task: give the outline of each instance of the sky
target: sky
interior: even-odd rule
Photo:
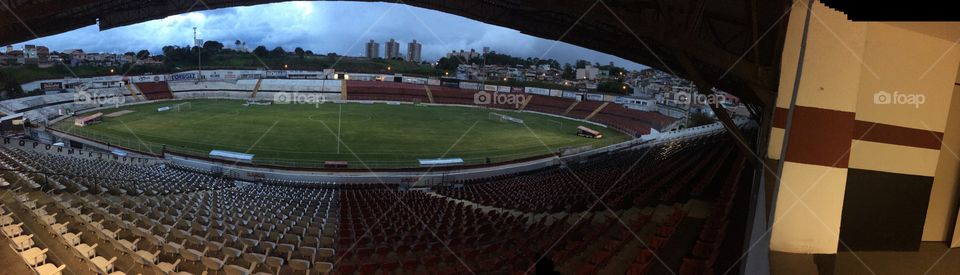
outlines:
[[[331,52],[351,56],[362,56],[366,42],[372,39],[380,42],[382,51],[385,41],[393,38],[401,43],[401,53],[405,54],[407,42],[415,39],[422,44],[423,60],[433,61],[454,50],[481,50],[486,46],[497,52],[522,57],[552,58],[564,63],[574,63],[578,58],[607,65],[611,61],[618,66],[639,70],[647,67],[607,54],[552,40],[537,38],[509,29],[442,12],[400,4],[378,3],[312,1],[308,2],[289,2],[192,12],[118,28],[102,31],[95,25],[56,35],[41,38],[15,45],[18,49],[25,44],[44,45],[55,51],[80,48],[88,52],[107,52],[122,53],[146,49],[153,53],[159,53],[164,45],[190,45],[193,37],[193,28],[197,27],[200,39],[220,41],[230,48],[237,39],[245,42],[249,49],[262,45],[270,49],[280,46],[289,51],[298,46],[322,55]]]

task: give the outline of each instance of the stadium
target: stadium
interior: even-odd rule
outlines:
[[[184,6],[178,1],[82,1],[74,3],[3,1],[0,12],[17,16],[0,19],[0,45],[10,45],[0,59],[0,240],[0,274],[352,274],[658,274],[957,274],[960,270],[960,196],[960,87],[960,25],[946,21],[914,24],[910,17],[872,21],[860,20],[854,7],[818,1],[733,1],[722,7],[689,0],[672,3],[606,1],[558,4],[516,1],[417,1],[369,4],[405,7],[413,18],[423,9],[448,13],[533,36],[563,42],[643,64],[648,69],[632,70],[586,61],[569,71],[537,58],[505,58],[494,52],[452,51],[434,63],[420,60],[420,44],[413,39],[405,56],[397,56],[400,45],[391,38],[381,59],[379,45],[370,39],[363,57],[249,48],[238,38],[233,49],[198,39],[195,27],[192,47],[166,46],[163,55],[131,53],[106,58],[77,49],[49,55],[63,60],[41,61],[39,46],[26,45],[18,52],[12,46],[63,33],[83,42],[71,31],[96,24],[100,31],[181,15],[198,17],[231,14],[236,7],[263,8],[276,1],[207,0]],[[498,58],[523,65],[486,64]],[[444,24],[416,17],[411,22]],[[313,4],[287,3],[300,10]]]

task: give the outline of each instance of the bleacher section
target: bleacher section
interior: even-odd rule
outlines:
[[[663,129],[676,119],[654,112],[648,112],[630,109],[618,104],[608,104],[598,101],[578,101],[567,98],[527,94],[520,94],[531,98],[525,106],[496,104],[490,105],[484,104],[483,107],[506,109],[520,109],[570,117],[577,119],[585,119],[606,125],[637,137],[649,133],[651,129]],[[476,105],[474,95],[479,91],[439,86],[430,86],[428,95],[425,85],[393,82],[365,81],[346,81],[348,91],[348,100],[372,100],[418,102],[432,102],[442,104]]]
[[[528,110],[558,115],[563,115],[567,108],[573,104],[574,100],[570,99],[556,97],[536,95],[532,95],[532,98],[529,103],[524,110]]]
[[[173,95],[170,88],[166,82],[144,82],[140,83],[135,83],[136,87],[142,94],[145,97],[149,100],[172,99]]]
[[[243,182],[157,162],[143,165],[58,154],[40,150],[0,147],[0,165],[5,179],[13,185],[0,197],[4,204],[0,213],[5,241],[11,244],[0,255],[17,255],[25,262],[11,271],[91,270],[114,274],[171,274],[175,272],[245,274],[530,274],[535,270],[538,255],[553,262],[561,274],[707,274],[728,269],[743,249],[742,233],[727,228],[746,215],[742,181],[749,180],[744,158],[727,137],[717,135],[678,139],[642,149],[622,150],[520,175],[506,175],[434,187],[430,190],[407,190],[396,184],[335,184],[286,181]]]
[[[627,108],[619,104],[609,104],[591,118],[591,121],[598,122],[619,129],[623,131],[637,136],[649,133],[651,129],[662,129],[675,121],[676,119],[657,113],[641,111]]]
[[[347,81],[347,85],[349,90],[348,95],[348,100],[371,100],[394,101],[417,102],[430,102],[429,98],[423,85],[418,85],[405,83],[389,82],[355,81]]]

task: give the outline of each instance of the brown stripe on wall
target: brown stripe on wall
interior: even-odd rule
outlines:
[[[856,120],[854,126],[854,138],[860,140],[876,142],[899,145],[939,150],[941,147],[941,142],[944,133],[919,129],[898,126],[873,122]]]
[[[776,107],[773,116],[773,127],[784,129],[786,128],[786,123],[789,110],[786,108],[784,108]]]
[[[785,160],[792,162],[842,168],[847,168],[849,161],[849,150],[851,145],[854,127],[855,113],[801,106],[795,106],[792,128],[790,133]]]

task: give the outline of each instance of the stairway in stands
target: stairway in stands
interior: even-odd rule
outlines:
[[[580,101],[575,101],[560,115],[563,115],[565,116],[569,113],[578,105]]]
[[[424,85],[424,87],[430,103],[435,103],[434,100],[433,95],[428,85]]]
[[[135,101],[140,101],[145,98],[142,97],[139,93],[135,86],[137,85],[125,85],[128,91],[130,92],[131,96],[134,100]]]
[[[597,108],[590,114],[586,117],[585,116],[584,120],[589,120],[592,118],[610,104],[610,102],[605,102]]]
[[[263,79],[261,78],[259,79],[258,79],[256,84],[250,96],[250,98],[256,98],[256,95],[259,90],[260,90],[262,82]]]

